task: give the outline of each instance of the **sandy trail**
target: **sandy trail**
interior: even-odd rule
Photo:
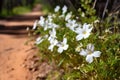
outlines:
[[[16,38],[15,36],[5,35],[0,35],[0,59],[1,59],[0,64],[0,80],[9,80],[7,79],[12,80],[31,80],[32,78],[30,77],[31,75],[30,71],[24,67],[24,63],[26,58],[31,52],[32,51],[27,52],[27,49],[28,51],[31,47],[23,44],[26,42],[26,38],[25,37],[23,38]]]
[[[6,20],[7,19],[3,20],[0,20],[0,80],[34,80],[33,77],[33,73],[31,73],[31,71],[26,67],[25,66],[25,61],[28,60],[29,56],[31,57],[35,55],[37,53],[35,49],[31,49],[34,47],[30,45],[32,44],[30,43],[29,45],[25,45],[25,43],[28,39],[28,35],[26,29],[28,27],[32,27],[33,24],[36,19],[39,19],[39,16],[42,15],[41,11],[34,11],[33,12],[27,13],[23,15],[17,16],[13,16],[13,17]],[[37,8],[39,9],[38,7],[40,7],[38,4]],[[34,65],[33,63],[32,65]],[[29,61],[28,62],[29,64]]]

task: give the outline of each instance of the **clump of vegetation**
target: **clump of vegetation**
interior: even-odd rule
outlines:
[[[102,20],[96,18],[94,14],[92,16],[92,12],[89,14],[91,8],[86,8],[87,6],[84,8],[88,11],[83,12],[79,9],[80,15],[79,17],[75,15],[71,12],[69,12],[67,6],[63,6],[63,8],[59,7],[61,6],[57,6],[54,10],[55,13],[49,14],[46,18],[42,16],[41,15],[40,20],[36,20],[33,27],[34,33],[35,34],[39,34],[39,35],[35,42],[36,46],[40,49],[40,54],[42,58],[41,60],[46,60],[51,63],[55,64],[57,68],[57,72],[56,70],[51,72],[49,76],[46,78],[51,79],[52,77],[50,76],[55,76],[57,80],[59,79],[68,80],[83,80],[81,79],[90,80],[116,80],[120,79],[120,68],[119,70],[120,62],[120,35],[119,31],[120,22],[119,24],[118,19],[116,16],[107,18],[103,21],[100,21]],[[85,15],[89,15],[90,16],[87,16]]]

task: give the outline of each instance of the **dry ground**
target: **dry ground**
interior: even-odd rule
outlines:
[[[40,80],[45,80],[45,77],[50,70],[51,67],[46,63],[45,62],[41,63],[38,63],[39,59],[36,55],[37,51],[37,49],[33,46],[33,42],[31,42],[27,45],[25,45],[26,41],[28,41],[28,35],[26,29],[28,27],[32,27],[33,24],[36,19],[39,19],[39,16],[42,15],[41,11],[37,11],[40,10],[40,5],[37,5],[37,8],[39,9],[33,9],[33,11],[29,13],[27,13],[23,15],[10,17],[6,19],[2,20],[0,20],[0,80],[36,80],[37,77]]]

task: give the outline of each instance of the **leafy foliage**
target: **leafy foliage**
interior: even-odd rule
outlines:
[[[35,22],[33,28],[35,34],[36,34],[40,33],[38,38],[37,38],[35,42],[37,46],[40,50],[40,56],[41,54],[43,60],[48,60],[48,62],[56,64],[57,70],[51,72],[54,74],[49,73],[51,74],[48,76],[48,80],[49,79],[56,74],[56,79],[71,80],[98,80],[113,80],[120,79],[120,68],[119,70],[120,62],[120,40],[119,25],[120,27],[119,19],[116,17],[117,15],[110,17],[112,16],[110,16],[103,21],[99,20],[96,20],[96,16],[93,13],[91,7],[86,5],[92,2],[91,1],[91,0],[84,2],[84,0],[81,0],[83,6],[82,6],[85,10],[84,12],[80,11],[79,10],[80,16],[75,16],[77,15],[72,14],[72,12],[67,12],[67,8],[65,5],[61,10],[58,5],[55,9],[55,13],[51,14],[49,14],[46,18],[42,17],[41,16],[40,20]],[[84,17],[82,13],[84,13]]]

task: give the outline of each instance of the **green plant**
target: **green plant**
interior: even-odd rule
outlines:
[[[57,75],[59,79],[66,80],[111,80],[120,79],[120,68],[119,70],[120,62],[120,44],[119,40],[120,40],[119,28],[118,28],[120,24],[116,22],[116,17],[113,22],[112,24],[111,21],[110,17],[103,22],[99,20],[95,20],[93,19],[94,15],[91,17],[77,16],[73,14],[71,13],[73,12],[67,12],[67,8],[65,5],[61,10],[59,6],[57,6],[54,11],[55,11],[55,14],[49,14],[45,19],[42,15],[39,20],[34,22],[33,30],[35,30],[34,34],[36,34],[40,33],[39,37],[36,39],[35,43],[40,50],[41,57],[44,59],[48,60],[48,62],[51,62],[55,64],[58,68],[58,72],[54,71],[59,75]],[[63,74],[58,73],[61,69],[63,70]],[[86,16],[89,13],[85,13]],[[92,21],[89,20],[91,19]]]

